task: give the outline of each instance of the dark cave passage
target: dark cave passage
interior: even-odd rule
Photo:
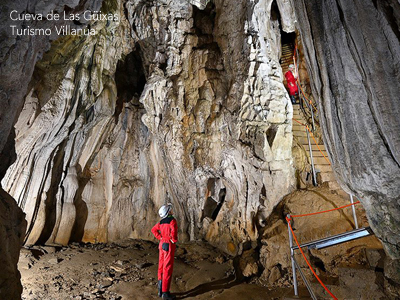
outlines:
[[[115,81],[117,88],[117,100],[114,117],[117,124],[119,114],[122,112],[123,104],[127,102],[131,102],[135,105],[142,107],[139,101],[139,99],[142,93],[146,83],[146,78],[143,63],[141,56],[141,49],[139,44],[137,42],[135,50],[130,53],[122,60],[118,61],[115,76]]]

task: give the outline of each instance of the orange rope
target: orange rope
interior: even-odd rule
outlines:
[[[328,210],[311,213],[298,215],[291,215],[291,218],[294,218],[308,216],[320,214],[337,210],[345,208],[350,206],[355,205],[360,203],[360,201],[359,201],[346,205],[336,208]]]
[[[303,126],[307,126],[306,125],[300,122],[294,118],[291,118],[298,123]]]
[[[331,164],[329,160],[324,154],[320,148],[313,134],[310,130],[308,126],[306,126],[308,131],[309,131],[311,135],[317,146],[317,147],[325,159],[328,163],[330,166]]]
[[[324,284],[315,272],[314,270],[307,259],[302,249],[301,248],[299,243],[295,235],[291,225],[290,222],[290,221],[286,216],[286,219],[295,241],[305,260],[310,269],[316,278],[325,290],[330,294],[333,299],[338,300],[332,293]]]
[[[301,92],[307,101],[311,104],[315,111],[317,111],[317,109],[312,102],[312,101],[307,98],[300,84],[300,82],[298,85],[301,91]]]

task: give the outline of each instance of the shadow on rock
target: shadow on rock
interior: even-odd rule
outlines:
[[[188,291],[180,293],[174,293],[177,299],[183,299],[191,297],[195,297],[208,292],[215,290],[228,289],[240,284],[246,279],[242,274],[239,267],[239,257],[236,257],[233,262],[235,273],[225,278],[214,281],[201,284],[194,288]]]

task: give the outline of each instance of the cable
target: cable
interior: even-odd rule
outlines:
[[[317,147],[325,159],[328,163],[330,166],[331,164],[329,160],[324,154],[320,148],[313,134],[310,130],[308,126],[306,125],[307,130],[308,130],[316,144]]]
[[[292,220],[294,218],[308,216],[320,214],[337,210],[345,208],[350,206],[355,205],[360,203],[360,201],[358,201],[351,204],[346,205],[336,208],[328,210],[317,212],[305,214],[297,215],[291,215]]]

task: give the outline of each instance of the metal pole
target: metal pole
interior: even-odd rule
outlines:
[[[313,177],[312,175],[313,181],[313,185],[316,186],[317,186],[316,176],[314,164],[312,152],[312,149],[310,137],[308,127],[308,125],[306,129],[307,135],[307,136],[309,147],[310,157],[312,169],[312,171]]]
[[[300,107],[304,112],[304,106],[303,104],[304,100],[301,93],[299,88],[299,84],[297,83],[299,93],[299,97]]]
[[[355,226],[356,229],[360,228],[358,226],[357,218],[356,214],[355,207],[356,206],[352,205],[352,210]],[[350,194],[350,199],[352,204],[353,204],[354,203],[353,196],[354,195]]]
[[[301,276],[310,294],[310,295],[313,300],[317,300],[317,298],[314,293],[312,289],[310,284],[306,278],[300,267],[296,261],[294,258],[294,261],[297,268],[298,269]]]
[[[315,128],[314,115],[313,108],[310,102],[310,107],[312,119],[312,128],[313,132],[315,132]]]
[[[290,246],[291,260],[292,265],[293,279],[294,290],[295,296],[298,296],[297,275],[296,277],[296,267],[294,259],[293,240],[292,234],[291,232],[289,222],[288,225],[289,243]],[[288,220],[290,220],[290,214],[287,215]]]

